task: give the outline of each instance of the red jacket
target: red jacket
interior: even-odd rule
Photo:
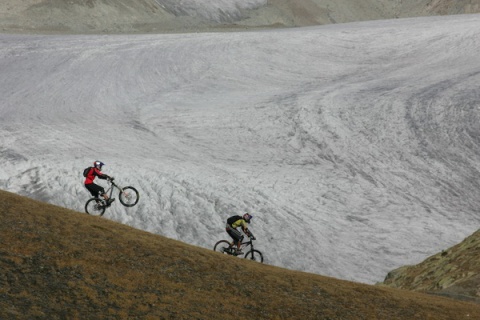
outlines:
[[[101,173],[101,172],[98,168],[92,167],[88,173],[85,180],[84,185],[91,184],[94,182],[95,177],[97,177],[100,179],[108,179],[109,177],[108,175]]]

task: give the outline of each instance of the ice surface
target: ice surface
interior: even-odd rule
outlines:
[[[82,212],[89,196],[83,185],[82,169],[98,159],[106,163],[103,171],[116,177],[118,184],[135,186],[142,194],[138,206],[124,209],[117,201],[103,217],[206,248],[212,248],[216,241],[227,237],[223,226],[228,216],[249,211],[255,216],[251,228],[268,264],[366,283],[382,281],[387,272],[397,267],[418,262],[458,242],[479,228],[480,187],[480,101],[480,15],[389,20],[294,29],[247,32],[149,35],[0,35],[0,188]]]

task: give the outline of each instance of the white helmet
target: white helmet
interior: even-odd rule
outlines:
[[[97,161],[94,162],[94,167],[99,168],[97,169],[101,170],[104,164],[103,162],[97,160]]]

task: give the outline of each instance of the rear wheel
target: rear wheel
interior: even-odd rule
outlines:
[[[138,203],[139,199],[139,193],[134,187],[128,186],[123,188],[121,192],[119,194],[119,199],[122,204],[127,207],[131,207],[136,205]]]
[[[247,252],[245,256],[245,260],[246,259],[252,260],[260,263],[263,263],[263,256],[261,252],[257,250],[252,250],[248,252]]]
[[[230,243],[226,240],[220,240],[214,245],[214,249],[212,250],[222,253],[227,254],[231,254],[230,251]]]
[[[85,210],[87,214],[98,216],[102,216],[104,213],[106,208],[106,204],[104,200],[99,199],[95,198],[90,198],[87,202],[85,206]]]

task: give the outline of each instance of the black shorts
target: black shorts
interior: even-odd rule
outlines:
[[[90,184],[85,184],[86,189],[90,192],[92,196],[97,197],[100,195],[103,195],[105,192],[104,188],[94,183]]]
[[[234,229],[227,225],[226,227],[226,231],[234,241],[236,243],[237,243],[243,240],[244,236],[243,237],[239,230]]]

